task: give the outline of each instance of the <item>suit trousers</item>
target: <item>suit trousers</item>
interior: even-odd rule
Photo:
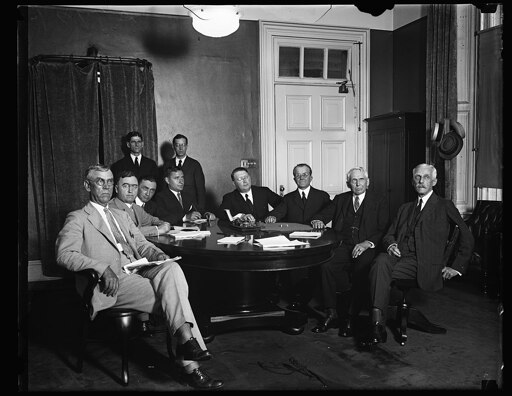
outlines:
[[[168,328],[172,336],[184,323],[189,323],[193,337],[195,337],[202,348],[207,349],[195,319],[188,297],[188,284],[181,268],[176,262],[169,261],[156,266],[147,267],[135,274],[128,275],[122,272],[119,278],[120,284],[115,307],[122,307],[134,309],[149,313],[163,314]],[[184,367],[198,362],[175,359],[178,367]],[[173,336],[173,347],[175,351],[176,344]]]
[[[369,276],[370,286],[370,295],[372,307],[379,308],[385,316],[389,302],[391,288],[391,284],[394,279],[416,279],[417,275],[417,268],[418,264],[415,252],[410,252],[405,246],[401,246],[401,257],[392,256],[387,253],[380,253],[375,260],[370,270]]]
[[[343,243],[334,251],[334,257],[326,263],[321,266],[322,280],[322,288],[325,308],[336,308],[337,302],[336,292],[346,292],[352,290],[352,302],[350,310],[350,314],[357,315],[363,302],[368,299],[368,275],[371,264],[375,256],[375,249],[369,248],[356,258],[352,258],[352,251],[355,245]]]

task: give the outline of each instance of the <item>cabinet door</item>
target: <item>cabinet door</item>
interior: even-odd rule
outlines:
[[[388,195],[390,210],[389,214],[391,219],[394,219],[400,205],[404,203],[406,199],[406,189],[410,187],[410,182],[411,178],[403,178],[406,173],[405,138],[403,129],[390,129],[387,134],[387,144],[389,148],[389,170],[389,195]]]

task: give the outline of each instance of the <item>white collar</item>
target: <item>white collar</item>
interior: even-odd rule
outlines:
[[[366,193],[366,191],[358,195],[359,199],[359,202],[361,205],[365,197]],[[356,195],[354,193],[352,197],[353,203],[355,200]]]
[[[142,156],[140,153],[138,156],[136,156],[131,153],[130,154],[133,164],[135,162],[135,158],[138,158],[139,160],[139,164],[140,164]]]
[[[430,191],[430,192],[425,195],[426,196],[420,197],[418,196],[416,200],[416,204],[418,204],[420,198],[421,198],[423,203],[422,204],[422,208],[420,209],[423,209],[428,200],[431,196],[433,192],[433,190]]]
[[[247,192],[245,192],[243,193],[239,191],[239,192],[242,196],[244,199],[244,201],[246,197],[244,196],[247,194],[251,200],[253,202],[254,202],[253,200],[252,189],[251,189]]]
[[[183,163],[184,163],[187,157],[187,155],[184,156],[184,157],[180,159],[176,156],[174,157],[176,165],[178,165],[178,163],[181,159],[183,165]]]
[[[311,187],[310,184],[307,188],[302,190],[303,189],[298,188],[297,190],[301,198],[302,198],[302,193],[305,193],[306,199],[308,198]]]
[[[137,196],[135,199],[135,203],[139,206],[144,207],[145,203],[146,202],[144,202]]]

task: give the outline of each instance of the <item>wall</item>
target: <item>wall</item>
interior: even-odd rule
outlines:
[[[370,96],[369,100],[370,104],[369,113],[371,117],[391,112],[393,108],[393,32],[380,30],[370,30]]]

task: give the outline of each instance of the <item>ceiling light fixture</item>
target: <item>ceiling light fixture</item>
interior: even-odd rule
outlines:
[[[233,33],[238,29],[239,25],[240,14],[236,6],[230,5],[203,5],[183,6],[189,11],[189,14],[192,18],[192,24],[195,30],[206,36],[213,37],[224,37]]]

